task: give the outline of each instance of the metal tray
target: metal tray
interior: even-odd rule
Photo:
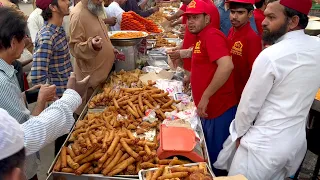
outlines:
[[[144,170],[140,170],[139,173],[139,180],[145,180],[145,176],[148,171],[154,171],[158,169],[159,168],[150,168],[152,169]],[[183,166],[185,167],[196,166],[200,164],[201,163],[192,163],[190,164],[184,164]],[[212,177],[216,177],[215,176],[213,172],[209,166],[208,167],[208,163],[207,165],[206,163],[207,169]],[[177,165],[175,166],[167,167],[170,169],[174,167],[178,167],[181,165]]]
[[[47,180],[58,179],[62,178],[63,180],[67,179],[68,180],[99,180],[108,180],[112,179],[125,180],[135,180],[139,178],[139,176],[137,175],[121,175],[112,177],[106,176],[104,176],[100,174],[84,174],[80,176],[78,176],[72,173],[56,172],[52,171],[55,164],[61,152],[61,148],[51,165],[47,173],[48,177],[47,176]],[[203,152],[205,161],[207,164],[211,172],[211,164],[204,135],[200,119],[198,119],[198,126],[196,130],[200,137],[202,141],[201,145]],[[84,118],[87,114],[87,112],[99,112],[103,111],[103,108],[99,108],[91,109],[88,108],[88,103],[87,103],[79,117],[76,121],[84,119]],[[88,102],[97,94],[102,91],[102,85],[99,85],[94,91]],[[70,137],[75,127],[75,125],[74,125],[64,143],[63,146],[67,146],[68,144],[68,140]]]
[[[114,176],[116,177],[110,177],[104,176],[100,174],[82,174],[81,176],[77,176],[71,173],[53,172],[51,173],[50,173],[47,179],[48,180],[136,180],[139,178],[128,178],[120,177]]]

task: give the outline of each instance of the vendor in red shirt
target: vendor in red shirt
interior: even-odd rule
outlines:
[[[238,102],[240,102],[241,95],[244,88],[250,76],[253,63],[256,58],[262,50],[262,42],[260,36],[256,34],[252,28],[251,28],[249,20],[253,13],[253,4],[250,4],[252,0],[230,0],[230,19],[232,26],[228,34],[228,42],[234,66],[234,76],[235,90]]]
[[[200,116],[208,148],[211,163],[215,162],[224,142],[229,134],[229,126],[232,120],[234,119],[236,111],[236,99],[234,89],[234,85],[232,73],[233,65],[230,55],[226,38],[222,32],[210,25],[211,17],[209,14],[210,10],[205,2],[199,0],[195,0],[190,2],[184,15],[187,17],[187,26],[189,31],[196,36],[196,42],[193,48],[191,70],[191,80],[192,92],[198,115]],[[215,175],[222,175],[220,170],[214,169]]]
[[[173,61],[177,59],[183,59],[183,67],[187,72],[188,75],[191,70],[191,59],[192,49],[194,46],[196,42],[196,36],[189,32],[188,28],[186,26],[185,31],[184,38],[181,49],[175,50],[173,51],[168,53]],[[210,23],[214,28],[220,29],[220,18],[218,10],[211,0],[203,0],[206,4],[208,10],[208,14],[211,18]],[[180,12],[185,12],[188,4],[192,1],[190,0],[182,0],[180,1],[184,3],[183,4],[177,13],[172,16],[167,18],[169,20],[175,20],[173,19],[179,17],[183,14]],[[182,17],[182,23],[186,25],[187,19],[186,17]],[[172,27],[179,23],[179,20],[174,23],[173,23]],[[189,77],[185,77],[185,81],[189,82]]]
[[[264,14],[264,10],[265,10],[267,5],[266,0],[255,0],[255,5],[256,9],[254,11],[254,17],[259,35],[261,36],[263,32],[262,25],[262,21],[263,21],[265,17]]]

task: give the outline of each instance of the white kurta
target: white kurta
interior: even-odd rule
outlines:
[[[122,19],[122,15],[124,11],[117,2],[112,2],[109,6],[105,8],[106,12],[108,17],[116,17],[117,21],[115,25],[114,26],[110,26],[111,31],[120,31],[121,29],[120,27]]]
[[[257,58],[253,66],[251,75],[243,92],[241,100],[234,120],[230,126],[230,136],[224,145],[224,149],[220,153],[217,161],[214,166],[221,169],[229,169],[229,175],[244,174],[249,180],[281,180],[295,173],[303,159],[306,152],[306,134],[305,130],[306,119],[316,93],[320,85],[320,38],[316,37],[312,37],[304,34],[303,30],[298,30],[286,34],[274,45],[264,50]],[[235,142],[238,137],[242,137],[239,148],[235,151]]]

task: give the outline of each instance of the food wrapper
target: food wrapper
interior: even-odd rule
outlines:
[[[154,85],[160,89],[164,90],[164,91],[169,93],[169,96],[174,97],[175,94],[178,93],[182,93],[183,91],[183,82],[174,80],[170,80],[160,79],[156,81],[156,85]]]
[[[159,72],[163,70],[163,69],[158,67],[152,66],[146,66],[142,68],[143,71],[148,73],[150,72],[161,73]]]
[[[151,123],[152,123],[158,120],[158,118],[156,118],[156,114],[155,110],[149,109],[147,109],[145,113],[145,115],[147,116],[143,117],[143,121],[147,121]]]

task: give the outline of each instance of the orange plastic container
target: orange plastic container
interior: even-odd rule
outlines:
[[[165,159],[174,156],[183,156],[188,158],[194,162],[204,162],[204,159],[202,150],[200,142],[196,137],[194,131],[190,129],[183,127],[177,127],[167,126],[163,124],[162,124],[160,128],[159,138],[160,142],[159,148],[158,148],[157,152],[159,159]]]

